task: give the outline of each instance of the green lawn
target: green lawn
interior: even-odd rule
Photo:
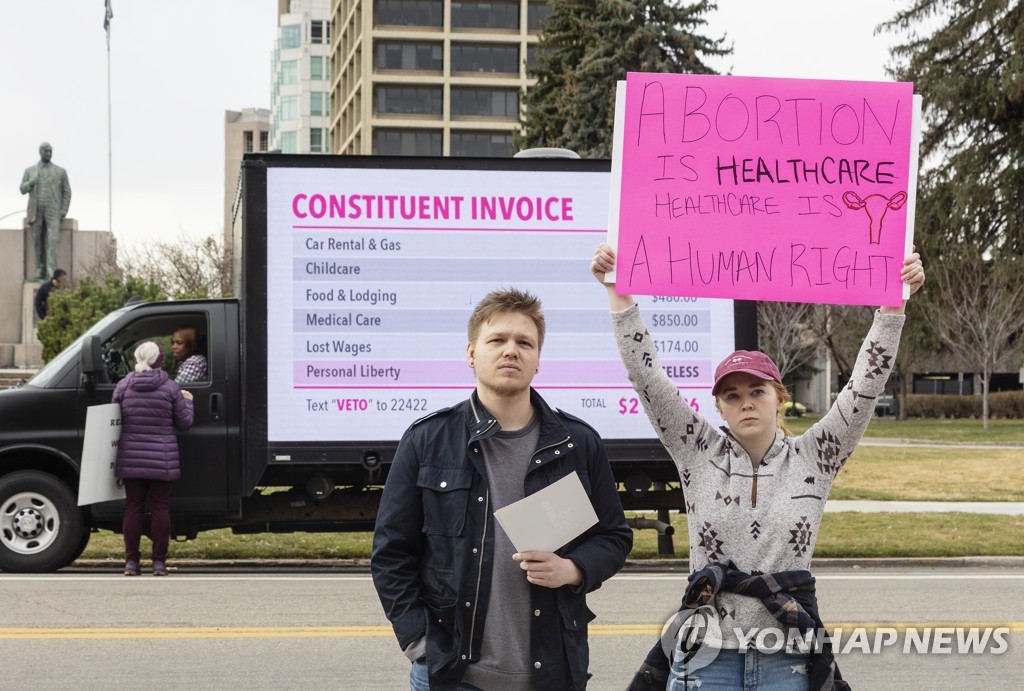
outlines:
[[[1003,516],[983,514],[949,513],[842,513],[825,513],[816,544],[815,556],[819,558],[936,557],[989,556],[1024,556],[1024,516]],[[632,558],[649,558],[657,556],[656,534],[651,530],[636,531]],[[687,556],[686,515],[673,515],[674,539],[677,555]]]
[[[934,448],[861,446],[837,477],[830,499],[848,499],[1024,502],[1024,448]],[[1024,556],[1024,517],[955,513],[826,513],[816,548],[817,557],[873,557]],[[315,533],[232,535],[228,529],[201,533],[197,540],[171,544],[171,558],[241,559],[368,559],[371,550],[371,533]],[[908,420],[874,419],[866,436],[937,442],[1024,442],[1024,421],[994,420],[987,435],[976,420]],[[106,530],[94,534],[83,558],[120,560],[123,555],[122,537]],[[657,555],[656,534],[652,530],[637,530],[633,558],[649,558]],[[677,554],[686,555],[686,516],[673,514]],[[795,434],[806,430],[814,420],[807,417],[786,422]]]
[[[879,438],[893,438],[932,442],[991,442],[1024,444],[1024,420],[990,420],[990,431],[984,432],[981,420],[909,419],[905,421],[900,421],[890,418],[876,418],[871,421],[865,436]],[[786,418],[786,425],[795,434],[799,434],[807,430],[818,418],[811,416],[800,418]]]
[[[1024,556],[1024,516],[1008,516],[956,513],[843,513],[825,513],[815,552],[817,557],[948,557],[971,556]],[[370,533],[316,533],[233,535],[227,529],[201,533],[195,541],[171,543],[170,559],[265,560],[310,559],[369,559],[372,537]],[[123,557],[123,543],[120,535],[104,531],[93,535],[83,559],[108,559],[117,564]],[[657,557],[657,536],[654,530],[637,530],[631,558],[639,559]],[[687,516],[673,513],[674,541],[677,556],[687,556]],[[143,540],[143,555],[149,547],[147,541]]]
[[[1001,501],[1024,502],[1024,449],[933,448],[878,446],[863,445],[857,449],[837,477],[829,498],[835,500],[972,501]]]

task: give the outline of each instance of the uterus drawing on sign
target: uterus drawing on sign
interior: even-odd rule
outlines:
[[[880,244],[883,220],[889,210],[898,210],[903,207],[908,197],[905,191],[898,192],[889,197],[879,194],[870,194],[863,198],[853,191],[843,192],[842,199],[846,206],[855,211],[863,209],[868,217],[869,221],[869,230],[870,244]]]

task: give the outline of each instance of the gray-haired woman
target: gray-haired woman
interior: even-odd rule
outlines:
[[[185,432],[193,423],[192,393],[182,390],[161,368],[164,357],[162,349],[154,342],[146,341],[135,350],[136,370],[120,381],[115,389],[112,401],[121,404],[122,429],[117,454],[115,475],[124,481],[126,500],[122,525],[125,545],[125,576],[140,575],[140,542],[143,529],[143,513],[147,498],[150,504],[153,575],[167,576],[166,563],[171,527],[169,501],[174,482],[181,474],[176,431]]]

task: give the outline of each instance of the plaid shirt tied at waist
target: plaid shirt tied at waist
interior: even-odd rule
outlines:
[[[740,571],[730,561],[724,564],[710,564],[703,569],[690,575],[680,610],[695,609],[710,603],[719,592],[729,592],[759,599],[784,629],[796,629],[804,636],[811,632],[813,642],[821,631],[821,652],[813,652],[810,659],[809,688],[813,691],[850,691],[850,685],[843,680],[835,660],[830,639],[819,616],[815,591],[815,579],[808,570],[783,571],[769,574],[753,575]],[[671,665],[659,639],[635,675],[627,691],[663,691],[666,687]]]

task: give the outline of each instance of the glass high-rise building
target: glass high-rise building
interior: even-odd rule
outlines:
[[[330,153],[329,123],[330,119],[330,22],[331,0],[279,0],[278,34],[272,54],[270,148],[285,153]]]

